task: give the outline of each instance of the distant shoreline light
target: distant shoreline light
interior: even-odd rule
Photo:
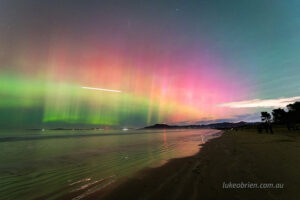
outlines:
[[[121,91],[120,90],[116,90],[108,89],[100,88],[86,87],[80,87],[84,89],[95,90],[103,91],[110,92],[116,92],[120,93]]]

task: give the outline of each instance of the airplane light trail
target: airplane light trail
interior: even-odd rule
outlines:
[[[120,92],[122,91],[116,90],[115,90],[100,88],[86,87],[85,87],[80,87],[84,89],[95,90],[103,91],[112,92]]]

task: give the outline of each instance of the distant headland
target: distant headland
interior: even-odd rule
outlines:
[[[216,123],[204,125],[181,125],[183,126],[177,125],[160,124],[156,124],[151,126],[144,127],[143,129],[201,129],[205,128],[224,129],[228,129],[240,127],[248,125],[256,125],[261,123],[259,122],[250,123],[242,121],[241,122],[233,123],[230,122]]]

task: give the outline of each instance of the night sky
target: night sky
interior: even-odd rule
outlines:
[[[155,123],[189,124],[223,120],[232,121],[254,121],[259,119],[258,111],[281,107],[300,99],[300,1],[255,0],[191,1],[102,0],[53,0],[49,1],[31,0],[0,0],[0,128],[72,127],[97,127],[101,126],[138,127]],[[107,90],[86,89],[82,87],[105,89]]]

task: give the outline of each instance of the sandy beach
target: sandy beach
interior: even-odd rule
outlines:
[[[198,154],[190,157],[174,159],[160,167],[142,170],[135,176],[128,180],[124,180],[112,187],[108,187],[99,193],[94,193],[85,199],[103,199],[107,200],[118,199],[128,199],[132,200],[139,199],[228,199],[232,200],[237,199],[300,199],[300,193],[299,189],[300,183],[300,142],[299,131],[288,133],[284,128],[275,130],[275,135],[257,133],[256,129],[249,129],[234,131],[226,131],[221,137],[211,140],[202,147]],[[225,188],[229,183],[233,184],[248,183],[263,188]]]

